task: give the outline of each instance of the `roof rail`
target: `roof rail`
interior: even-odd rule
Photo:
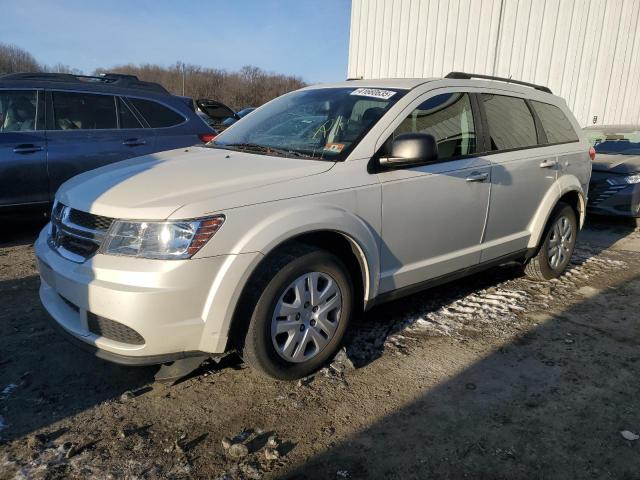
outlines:
[[[521,85],[531,87],[537,90],[552,94],[552,91],[548,87],[527,82],[516,80],[509,78],[499,77],[487,75],[459,72],[454,71],[446,75],[445,78],[454,79],[469,79],[476,78],[490,80],[499,81]]]
[[[141,81],[134,75],[111,73],[106,73],[96,76],[78,75],[63,73],[48,73],[34,72],[32,73],[16,73],[0,75],[0,81],[16,80],[39,81],[51,81],[65,83],[92,83],[110,85],[126,88],[134,89],[149,90],[159,93],[170,94],[164,87],[157,83]]]

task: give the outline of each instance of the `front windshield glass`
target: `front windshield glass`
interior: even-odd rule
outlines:
[[[621,131],[607,130],[599,131],[589,129],[586,132],[597,153],[607,154],[640,155],[640,130],[634,130]]]
[[[343,160],[368,131],[397,100],[403,96],[404,92],[399,90],[364,88],[323,88],[298,91],[280,97],[243,118],[206,145],[212,147],[299,158],[327,159],[333,161]]]

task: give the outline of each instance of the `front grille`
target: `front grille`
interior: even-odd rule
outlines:
[[[52,213],[52,219],[51,234],[49,240],[50,246],[64,257],[77,262],[83,262],[97,253],[103,239],[114,220],[112,218],[96,215],[67,207],[60,203],[56,203]]]
[[[600,183],[590,185],[589,196],[589,202],[590,206],[597,206],[604,201],[610,198],[626,187],[628,185],[611,185],[605,181]]]
[[[89,332],[102,337],[122,343],[134,345],[142,345],[145,343],[144,339],[139,333],[127,326],[115,321],[88,312],[87,316]]]
[[[89,230],[94,230],[106,232],[110,227],[113,221],[113,219],[106,217],[92,214],[78,210],[72,209],[69,214],[68,218],[71,223],[82,227]]]

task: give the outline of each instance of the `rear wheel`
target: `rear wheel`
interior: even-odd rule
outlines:
[[[533,280],[548,280],[559,277],[564,271],[569,263],[575,247],[577,232],[577,222],[574,210],[568,205],[560,202],[555,208],[549,220],[537,254],[525,264],[525,274]]]
[[[263,281],[249,288],[257,288],[258,299],[253,310],[241,352],[243,360],[260,372],[274,378],[288,380],[304,377],[317,370],[334,354],[341,342],[349,322],[353,306],[353,286],[347,269],[339,258],[326,251],[304,246],[298,246],[284,254],[276,254],[268,262],[259,276]]]

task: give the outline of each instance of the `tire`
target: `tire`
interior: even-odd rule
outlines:
[[[304,245],[296,244],[291,247],[274,254],[261,266],[254,282],[249,285],[249,289],[253,289],[255,301],[240,353],[244,361],[260,373],[275,379],[290,380],[304,377],[316,371],[335,354],[342,341],[353,311],[353,285],[348,270],[340,259],[327,251]]]
[[[564,272],[570,261],[575,247],[577,232],[577,222],[574,210],[567,204],[560,202],[555,207],[549,219],[536,255],[525,264],[525,273],[530,279],[540,281],[550,280],[558,277]],[[562,239],[555,247],[558,238]]]

